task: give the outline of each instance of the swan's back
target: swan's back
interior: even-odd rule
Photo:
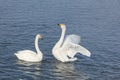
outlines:
[[[18,57],[17,58],[21,60],[33,62],[40,61],[40,59],[34,51],[28,50],[22,50],[24,51],[19,51],[16,53],[14,54]]]

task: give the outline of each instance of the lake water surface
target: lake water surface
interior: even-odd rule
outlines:
[[[0,80],[56,80],[120,80],[120,0],[64,0],[0,0]],[[76,34],[81,36],[81,45],[88,49],[93,54],[90,58],[80,55],[75,55],[79,58],[77,61],[68,63],[62,63],[56,60],[52,55],[51,49],[58,40],[60,36],[61,32],[60,28],[56,25],[59,23],[65,23],[67,27],[67,31],[66,34]],[[40,49],[44,54],[44,58],[42,62],[35,63],[31,63],[18,60],[14,54],[17,50],[29,49],[35,51],[34,46],[34,39],[36,34],[42,33],[44,39],[39,42]]]

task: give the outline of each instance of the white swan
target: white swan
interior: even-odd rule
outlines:
[[[38,44],[38,40],[41,39],[42,39],[42,35],[38,34],[37,33],[35,40],[35,48],[37,52],[37,53],[33,51],[29,50],[25,50],[19,51],[16,53],[14,54],[16,55],[18,59],[25,61],[34,62],[38,62],[42,60],[43,56],[42,52],[40,50]]]
[[[56,59],[62,62],[69,62],[77,60],[77,59],[78,58],[74,57],[78,52],[82,54],[83,55],[90,57],[91,55],[90,51],[89,51],[85,48],[79,45],[80,39],[80,37],[76,35],[72,34],[73,35],[68,35],[64,41],[64,36],[66,31],[66,27],[65,24],[58,24],[58,25],[62,30],[61,36],[60,39],[55,45],[52,50],[52,53]]]

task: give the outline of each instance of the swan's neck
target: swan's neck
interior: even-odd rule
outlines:
[[[59,40],[56,44],[54,48],[60,48],[61,47],[63,42],[66,29],[66,25],[63,29],[62,27],[62,31],[61,36]]]
[[[39,48],[38,42],[39,38],[37,37],[36,36],[35,43],[35,48],[37,52],[38,57],[39,57],[41,60],[43,55]]]

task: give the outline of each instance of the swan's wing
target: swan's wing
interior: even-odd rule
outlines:
[[[79,44],[80,42],[80,36],[73,34],[71,35],[67,35],[64,42],[69,42],[67,41],[74,43],[75,44]]]
[[[17,56],[22,57],[26,57],[35,56],[37,54],[33,51],[29,50],[22,50],[20,51],[16,51],[18,52],[14,54]]]
[[[90,57],[91,54],[90,51],[89,51],[85,48],[79,45],[80,39],[80,37],[76,35],[68,35],[65,40],[62,47],[62,50],[66,52],[69,57],[73,58],[76,54],[77,53],[79,52],[80,53],[83,55]]]
[[[16,53],[14,54],[16,55],[18,59],[26,61],[36,61],[38,59],[35,52],[30,50],[21,50],[23,51],[19,51]]]

